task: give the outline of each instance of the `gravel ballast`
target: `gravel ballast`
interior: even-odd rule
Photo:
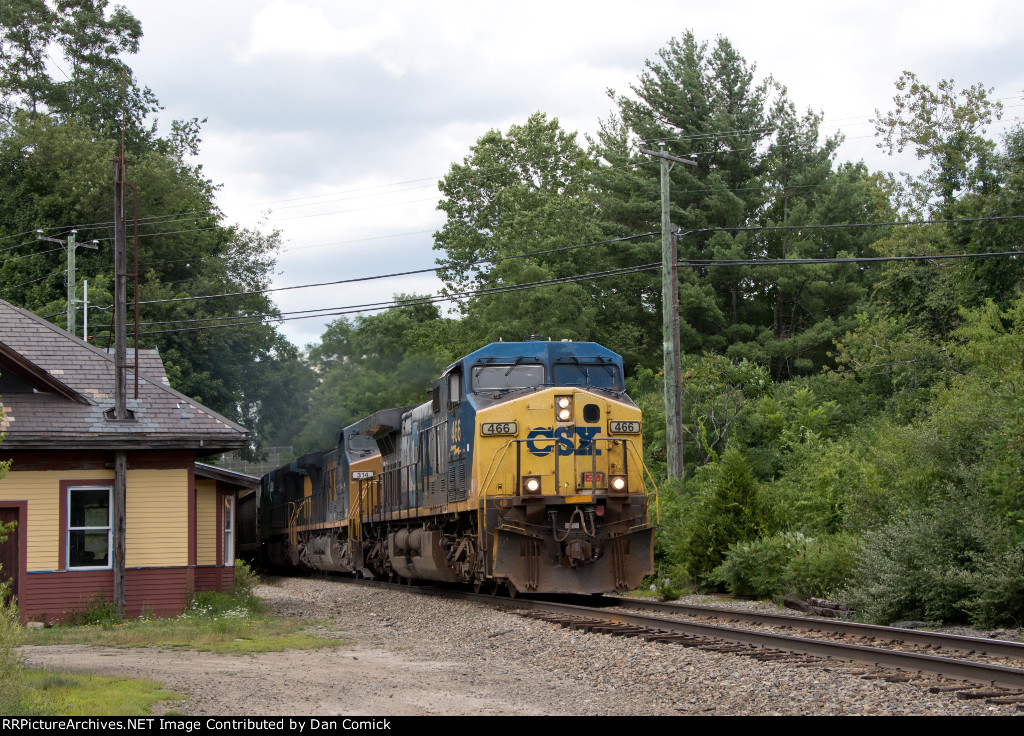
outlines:
[[[977,701],[957,701],[952,694],[930,694],[922,684],[867,680],[836,667],[803,667],[626,638],[577,632],[472,603],[354,585],[327,578],[280,578],[257,590],[274,614],[310,619],[318,632],[350,641],[339,648],[239,656],[189,652],[68,646],[26,647],[22,650],[31,666],[159,680],[188,698],[162,707],[187,715],[700,715],[893,714],[946,715],[1019,714],[1013,706],[993,706]]]

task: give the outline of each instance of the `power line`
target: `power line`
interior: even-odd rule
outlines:
[[[355,188],[327,194],[243,205],[239,207],[262,206],[279,202],[291,202],[306,199],[322,198],[374,189],[398,186],[421,181],[438,181],[450,175],[450,171],[436,177],[427,177],[368,187]],[[559,156],[548,156],[529,159],[512,160],[489,167],[478,167],[473,171],[477,176],[487,179],[496,177],[507,173],[507,165],[522,166],[546,162],[559,161],[563,158]],[[149,222],[168,221],[181,218],[185,219],[192,215],[201,216],[211,214],[203,209],[178,213],[152,216],[140,218],[140,225]],[[47,227],[47,231],[92,228],[100,229],[113,227],[113,221],[101,221],[89,223],[84,223]],[[318,213],[288,218],[278,218],[279,222],[369,210],[391,205],[378,205],[369,207],[326,213]],[[417,186],[336,200],[330,200],[294,206],[311,206],[315,204],[324,204],[334,201],[345,201],[372,196],[379,196],[422,188],[427,186]],[[636,161],[613,166],[605,167],[601,171],[607,171],[618,168],[634,168],[650,163],[645,161]],[[412,204],[427,201],[434,201],[434,197],[402,202],[396,204]],[[701,151],[692,155],[706,155],[720,153],[716,151]],[[794,148],[804,145],[794,143],[786,146]],[[756,149],[733,149],[733,152]],[[684,137],[669,140],[685,140]],[[188,232],[186,229],[173,233]],[[154,233],[154,235],[172,233]]]
[[[332,281],[256,290],[158,300],[140,301],[139,305],[191,301],[236,296],[241,296],[337,285],[429,273],[459,268],[465,269],[478,265],[572,250],[659,235],[659,230],[636,235],[520,254],[491,259],[483,259],[463,264],[451,264],[429,268]],[[749,226],[698,228],[682,232],[681,237],[691,234],[717,232],[796,230],[841,229],[888,226],[941,224],[1024,219],[1024,215],[1016,216],[1001,216],[936,220],[897,221],[871,223],[846,223],[823,225],[772,226]]]
[[[63,249],[59,247],[20,256],[14,256],[6,258],[0,261],[0,266],[9,262],[30,258],[61,250]]]
[[[140,323],[149,326],[168,324],[195,324],[199,326],[141,332],[141,336],[260,324],[265,321],[282,322],[303,319],[333,317],[397,307],[409,307],[524,290],[557,284],[574,283],[661,269],[661,261],[627,267],[539,281],[432,295],[418,299],[388,301],[346,306],[255,315],[215,317]],[[1024,256],[1024,251],[1006,251],[989,253],[833,258],[735,260],[731,259],[683,259],[678,262],[681,267],[792,266],[801,265],[867,263],[910,261],[931,261],[955,259],[980,259]],[[222,324],[197,324],[222,321]]]
[[[397,307],[415,306],[447,301],[455,301],[466,297],[510,292],[564,283],[572,283],[661,268],[661,262],[604,271],[533,282],[444,294],[433,295],[419,299],[373,303],[360,305],[285,313],[304,315],[296,317],[286,317],[274,315],[258,315],[238,317],[206,318],[199,320],[182,320],[179,324],[197,321],[258,318],[253,321],[191,327],[167,330],[140,332],[140,335],[164,334],[168,333],[262,324],[264,316],[275,322],[281,322],[299,319],[318,318],[378,310],[388,307]],[[307,314],[314,311],[319,314]]]
[[[158,300],[140,301],[139,305],[191,301],[225,297],[250,295],[317,287],[337,285],[428,273],[451,269],[456,266],[448,265],[400,272],[338,280],[334,281],[257,290]],[[492,263],[572,250],[648,237],[658,233],[649,232],[642,234],[556,248],[490,259],[483,259],[460,265],[463,269],[486,263]]]

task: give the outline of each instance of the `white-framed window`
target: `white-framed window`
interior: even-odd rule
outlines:
[[[223,536],[223,564],[226,566],[234,566],[234,551],[235,501],[234,495],[223,495],[222,500]]]
[[[111,524],[112,488],[108,486],[70,486],[67,492],[67,517],[68,521],[67,540],[67,569],[110,569],[112,558],[112,529]]]

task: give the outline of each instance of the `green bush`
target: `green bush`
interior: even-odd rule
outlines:
[[[17,651],[23,632],[20,622],[18,609],[12,599],[0,602],[0,715],[16,715],[22,713],[23,688],[21,681],[23,662]]]
[[[995,513],[986,511],[978,501],[964,498],[933,509],[911,512],[907,516],[867,534],[854,579],[845,596],[864,620],[881,623],[911,619],[982,625],[1019,622],[1024,610],[1024,555],[1018,535]]]
[[[702,469],[692,483],[687,484],[687,491],[697,489],[697,495],[686,503],[687,512],[680,526],[680,538],[677,543],[678,555],[690,578],[703,587],[717,587],[718,582],[711,572],[723,561],[730,546],[756,537],[770,529],[772,513],[765,507],[760,494],[760,488],[743,454],[731,447],[717,463]]]
[[[111,626],[120,622],[117,613],[116,604],[112,601],[107,601],[104,594],[101,592],[88,601],[85,610],[72,613],[67,620],[68,625],[83,626]]]
[[[738,543],[730,548],[724,562],[711,573],[712,579],[723,584],[734,595],[769,597],[777,595],[781,592],[785,567],[796,552],[794,548],[806,546],[808,540],[801,533],[785,533],[754,541]]]
[[[992,556],[978,560],[978,568],[974,578],[974,595],[967,605],[973,624],[983,627],[1010,625],[1020,629],[1024,623],[1024,544],[1009,542],[996,551]]]
[[[815,597],[832,597],[848,579],[855,564],[856,539],[850,535],[839,535],[815,539],[798,532],[786,532],[754,541],[741,543],[731,547],[724,562],[714,570],[711,576],[733,594],[765,598],[791,595],[802,598]]]
[[[783,574],[782,593],[805,599],[810,597],[827,598],[836,598],[847,583],[855,567],[860,543],[858,538],[848,533],[807,540],[807,544],[797,548],[794,555],[789,559]]]
[[[234,591],[236,595],[242,598],[253,598],[255,589],[260,583],[259,577],[251,567],[243,560],[236,558],[234,564]]]

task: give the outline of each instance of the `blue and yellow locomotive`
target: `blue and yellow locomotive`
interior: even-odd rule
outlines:
[[[469,583],[475,588],[519,592],[597,593],[632,589],[652,570],[653,514],[657,496],[644,480],[640,411],[625,394],[622,357],[594,343],[528,341],[491,344],[452,364],[429,388],[430,400],[421,405],[383,410],[345,429],[335,450],[311,454],[264,477],[258,501],[263,552],[274,562],[327,570],[356,571],[368,576]]]

